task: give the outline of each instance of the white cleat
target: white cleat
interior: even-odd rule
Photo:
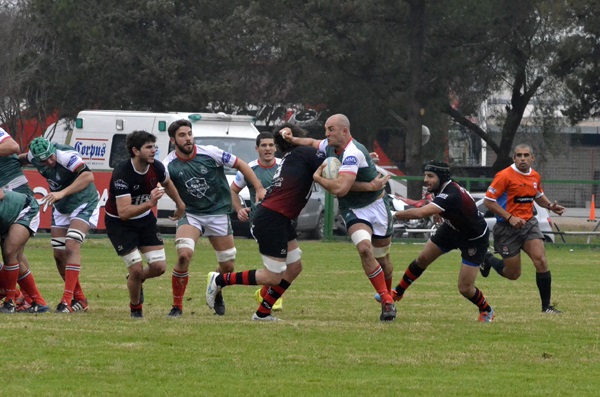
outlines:
[[[254,321],[271,322],[283,321],[278,318],[271,315],[269,315],[265,317],[259,317],[255,312],[252,317],[253,322]]]
[[[210,272],[207,277],[206,298],[206,304],[210,309],[214,309],[215,301],[217,294],[221,289],[216,283],[216,277],[220,274],[217,272]]]

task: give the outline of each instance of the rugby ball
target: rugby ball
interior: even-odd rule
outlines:
[[[339,170],[341,166],[341,162],[335,157],[327,157],[324,162],[325,166],[322,171],[322,176],[327,179],[336,179],[338,175]]]

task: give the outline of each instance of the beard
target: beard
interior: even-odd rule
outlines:
[[[188,155],[192,154],[194,148],[193,143],[188,150],[184,145],[180,145],[176,143],[176,146],[179,150],[180,151],[186,155]]]

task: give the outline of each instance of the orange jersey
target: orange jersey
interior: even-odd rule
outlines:
[[[541,183],[541,176],[531,167],[529,173],[521,173],[514,164],[497,173],[486,193],[486,198],[496,202],[504,209],[512,215],[527,220],[531,219],[534,215],[533,211],[534,203],[534,199],[544,195]],[[504,218],[496,216],[498,221],[505,221]]]

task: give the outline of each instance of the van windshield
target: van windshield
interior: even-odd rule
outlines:
[[[194,137],[195,144],[202,145],[211,145],[216,146],[223,150],[233,154],[243,160],[247,163],[256,159],[258,155],[255,149],[255,139],[226,137],[225,138],[219,137]],[[237,170],[230,170],[226,167],[226,172],[237,172]]]

